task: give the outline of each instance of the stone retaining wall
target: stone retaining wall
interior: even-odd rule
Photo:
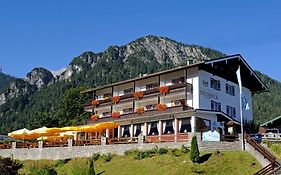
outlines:
[[[126,144],[105,145],[85,146],[76,146],[62,147],[40,148],[33,148],[27,149],[28,148],[14,149],[16,148],[9,149],[4,149],[0,150],[0,156],[5,157],[13,156],[16,159],[21,160],[25,160],[29,159],[31,160],[46,159],[50,159],[54,160],[61,159],[73,158],[84,157],[91,157],[93,153],[98,153],[105,154],[110,153],[119,155],[123,155],[126,150],[138,149],[141,150],[147,150],[152,149],[156,147],[161,148],[159,147],[170,148],[178,148],[184,145],[190,147],[190,142],[181,143],[171,142],[166,143],[148,143]],[[217,150],[224,151],[236,151],[241,150],[240,142],[199,142],[199,147],[200,151],[204,151],[204,152]]]

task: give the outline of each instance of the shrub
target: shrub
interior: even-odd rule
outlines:
[[[100,153],[95,153],[92,155],[92,159],[95,161],[97,161],[100,157]]]
[[[159,156],[160,155],[165,154],[168,152],[168,149],[164,148],[159,148],[158,151]]]
[[[18,170],[23,166],[22,164],[15,161],[11,158],[7,157],[9,158],[4,158],[0,157],[0,170],[1,174],[9,175],[13,175],[18,174]]]
[[[110,162],[112,160],[113,156],[111,153],[109,153],[102,156],[102,157],[105,162]]]
[[[173,157],[177,157],[181,155],[181,151],[178,149],[170,149],[170,153]]]
[[[46,166],[42,168],[43,167],[32,166],[29,173],[33,175],[33,174],[36,175],[34,174],[39,175],[57,175],[57,173],[53,167],[50,167]]]
[[[190,151],[187,146],[182,145],[180,149],[179,149],[181,153],[186,154],[190,152]]]
[[[136,149],[132,149],[134,150],[126,150],[124,154],[126,155],[124,156],[134,156],[134,157],[139,154],[140,151]]]
[[[148,151],[141,151],[133,158],[139,160],[150,157],[150,152]]]
[[[198,147],[197,138],[198,137],[194,136],[192,138],[191,145],[190,158],[193,163],[198,162],[200,157],[198,156],[200,155]]]
[[[67,163],[69,160],[72,160],[70,159],[59,159],[61,160],[57,160],[55,164],[55,167],[60,167]]]
[[[94,167],[94,161],[91,157],[91,159],[89,159],[88,164],[88,168],[87,175],[96,175]]]

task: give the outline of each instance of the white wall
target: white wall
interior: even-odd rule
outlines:
[[[212,74],[202,70],[200,70],[198,74],[199,76],[199,89],[196,89],[197,93],[199,93],[199,108],[201,109],[205,109],[210,110],[211,108],[211,100],[222,103],[221,104],[221,110],[226,113],[226,105],[236,108],[236,120],[240,121],[240,112],[239,89],[238,84],[228,81],[220,77],[213,75]],[[252,103],[251,94],[250,90],[244,87],[243,88],[243,93],[247,100],[249,104],[249,110],[243,112],[243,116],[244,120],[252,120]],[[219,91],[213,89],[210,85],[210,78],[213,78],[220,81],[221,86],[221,90]],[[230,95],[226,93],[226,83],[235,87],[235,96]],[[204,83],[202,82],[208,82],[208,84]]]
[[[199,107],[199,96],[198,92],[199,86],[198,69],[197,67],[193,67],[195,68],[190,68],[186,70],[187,72],[186,82],[192,84],[193,86],[193,94],[187,93],[187,98],[186,96],[187,101],[187,105],[194,108],[194,109],[198,109]]]

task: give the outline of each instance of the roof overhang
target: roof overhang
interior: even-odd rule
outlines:
[[[277,116],[279,117],[275,117],[275,118],[268,121],[260,125],[260,126],[264,127],[272,124],[275,122],[277,122],[277,120],[281,119],[281,116]]]
[[[215,59],[203,62],[205,63],[198,66],[200,70],[204,70],[215,75],[222,77],[229,81],[236,83],[238,83],[236,72],[238,69],[238,67],[240,67],[242,86],[246,87],[251,90],[252,93],[263,92],[268,91],[268,90],[267,86],[263,83],[259,77],[248,64],[240,54],[235,54],[237,55],[233,55],[225,57]]]

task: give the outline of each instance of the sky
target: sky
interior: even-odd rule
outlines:
[[[68,65],[72,59],[86,51],[100,52],[105,50],[111,45],[124,45],[142,36],[151,35],[164,36],[183,43],[200,45],[218,50],[229,55],[240,53],[253,68],[262,72],[281,82],[281,74],[279,54],[281,50],[281,1],[275,0],[260,1],[254,0],[240,0],[232,1],[214,0],[210,1],[206,0],[189,1],[185,0],[143,0],[139,1],[125,0],[105,0],[101,1],[87,0],[47,0],[43,1],[33,0],[24,1],[20,0],[0,0],[0,64],[3,68],[3,72],[18,77],[23,77],[35,67],[43,67],[49,70],[58,70]]]

